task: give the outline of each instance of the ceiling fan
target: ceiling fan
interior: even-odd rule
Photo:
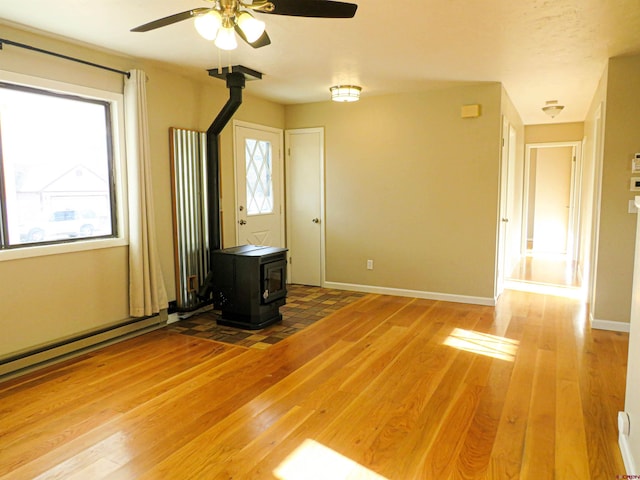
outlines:
[[[330,0],[207,0],[214,4],[209,8],[197,8],[165,17],[133,28],[131,32],[145,32],[176,23],[194,17],[196,30],[207,40],[214,40],[217,47],[224,50],[234,50],[237,46],[235,33],[255,49],[271,44],[270,38],[265,30],[265,23],[253,16],[249,11],[279,15],[324,18],[351,18],[355,15],[357,8],[356,4]]]

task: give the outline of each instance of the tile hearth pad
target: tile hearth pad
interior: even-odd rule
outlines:
[[[287,286],[288,292],[286,305],[279,308],[283,316],[282,322],[270,326],[261,330],[248,330],[218,325],[215,320],[220,317],[220,311],[214,310],[203,312],[164,327],[178,333],[250,348],[264,349],[297,332],[368,294],[364,293],[291,284]]]

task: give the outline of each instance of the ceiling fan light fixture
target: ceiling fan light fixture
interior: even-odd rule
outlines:
[[[235,31],[232,24],[226,25],[227,22],[223,22],[223,26],[219,29],[216,37],[215,42],[216,47],[222,50],[233,50],[237,48],[237,40],[235,35]]]
[[[199,15],[195,17],[194,24],[196,29],[201,36],[207,40],[214,41],[222,24],[222,18],[219,12],[213,9],[203,15]]]
[[[332,100],[338,102],[354,102],[359,100],[362,88],[360,86],[350,85],[339,85],[330,87],[331,97]]]
[[[553,118],[559,114],[564,108],[564,106],[562,105],[558,105],[558,101],[556,100],[550,100],[552,101],[547,101],[544,107],[542,107],[543,112],[549,116],[549,117]]]
[[[243,32],[249,43],[253,43],[261,37],[265,30],[265,22],[257,19],[249,13],[245,11],[241,11],[236,17],[236,21],[238,26]]]

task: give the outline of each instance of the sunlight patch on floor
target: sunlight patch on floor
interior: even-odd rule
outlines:
[[[579,300],[586,300],[586,292],[583,288],[553,285],[533,282],[522,281],[506,280],[504,286],[505,289],[515,290],[554,296],[558,297],[578,299]]]
[[[475,332],[459,328],[455,328],[446,340],[445,338],[444,344],[458,349],[507,361],[513,361],[515,357],[519,345],[518,341],[502,337],[484,333]]]
[[[311,439],[307,439],[276,468],[273,473],[280,480],[359,480],[387,480],[386,478],[370,470],[354,461]]]
[[[40,480],[56,478],[61,478],[74,480],[95,479],[106,478],[133,458],[130,452],[128,436],[121,432],[117,432],[95,444],[89,446],[82,451],[38,476],[33,480]]]

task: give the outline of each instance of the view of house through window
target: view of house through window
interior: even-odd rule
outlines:
[[[111,123],[109,102],[14,85],[0,82],[0,205],[2,232],[0,247],[7,248],[38,243],[66,242],[91,237],[106,237],[115,235],[115,220]]]

